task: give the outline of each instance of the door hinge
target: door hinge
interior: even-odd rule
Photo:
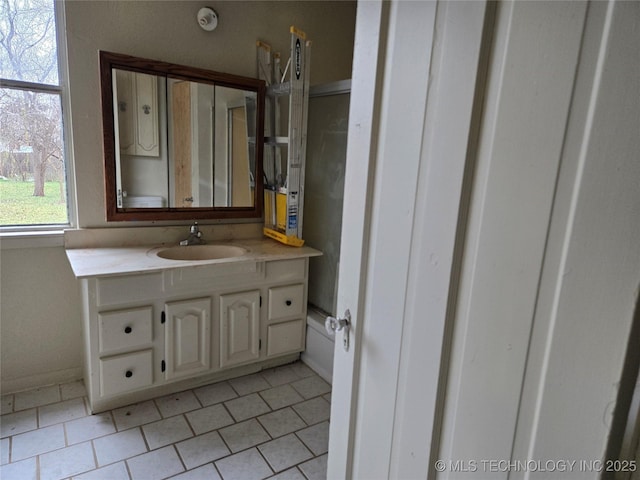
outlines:
[[[259,351],[261,350],[262,346],[262,341],[263,340],[259,339]]]
[[[262,307],[262,296],[260,296],[259,299],[259,306]]]
[[[162,360],[161,363],[161,371],[164,372],[165,372],[166,369],[166,365],[165,360]]]
[[[161,324],[164,324],[166,321],[166,316],[165,311],[162,311],[161,314]]]

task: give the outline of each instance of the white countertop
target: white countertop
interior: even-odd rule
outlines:
[[[323,253],[308,246],[298,247],[293,247],[281,244],[272,239],[264,238],[253,240],[242,240],[216,243],[241,246],[248,250],[244,255],[229,258],[191,261],[187,260],[174,260],[164,259],[156,255],[159,250],[175,246],[175,244],[161,244],[142,246],[85,248],[66,249],[66,253],[76,278],[81,278],[152,272],[178,268],[218,264],[226,264],[244,262],[257,262],[319,256]]]

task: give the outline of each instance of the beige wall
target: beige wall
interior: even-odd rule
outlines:
[[[313,44],[311,58],[311,83],[316,84],[350,78],[355,20],[355,2],[339,1],[290,2],[218,1],[213,4],[220,18],[218,29],[208,34],[196,24],[196,12],[207,2],[177,1],[110,1],[70,1],[65,5],[68,47],[75,179],[80,227],[132,226],[121,223],[107,225],[104,219],[103,169],[99,83],[98,50],[106,50],[248,76],[256,76],[256,40],[266,41],[286,57],[289,46],[289,26],[294,25],[306,32]],[[82,361],[80,302],[77,284],[61,247],[8,249],[3,247],[0,259],[1,388],[5,392],[79,377]]]
[[[80,299],[76,282],[63,249],[59,248],[15,249],[3,248],[0,254],[0,305],[1,389],[3,393],[55,382],[63,382],[80,377],[82,361]]]
[[[78,199],[79,226],[84,227],[108,226],[104,220],[103,169],[98,64],[98,51],[104,50],[247,76],[256,77],[256,40],[266,41],[287,59],[290,39],[289,28],[292,24],[303,30],[312,43],[310,84],[316,84],[350,78],[355,21],[355,3],[342,1],[249,2],[237,1],[216,2],[214,6],[219,16],[218,29],[207,33],[196,24],[196,13],[204,4],[200,1],[111,1],[72,1],[66,4],[68,47],[71,61],[69,67]]]

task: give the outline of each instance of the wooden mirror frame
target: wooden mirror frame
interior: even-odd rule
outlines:
[[[265,84],[263,80],[239,76],[153,60],[144,59],[122,54],[100,51],[100,74],[103,129],[104,173],[105,183],[106,221],[148,221],[169,220],[238,219],[263,218],[263,159]],[[199,82],[257,92],[255,163],[256,169],[253,207],[200,207],[178,208],[174,207],[156,208],[117,208],[117,196],[114,113],[113,108],[112,71],[115,68],[141,73],[164,76],[168,78]]]

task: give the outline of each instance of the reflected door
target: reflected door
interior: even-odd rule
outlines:
[[[249,168],[249,158],[246,113],[244,107],[231,108],[229,112],[230,120],[230,155],[231,163],[230,167],[231,179],[231,199],[230,206],[248,206],[252,204],[253,194],[251,187]]]
[[[175,189],[174,206],[181,208],[193,206],[192,173],[192,135],[191,112],[191,82],[175,82],[172,87],[172,123],[172,131]]]

